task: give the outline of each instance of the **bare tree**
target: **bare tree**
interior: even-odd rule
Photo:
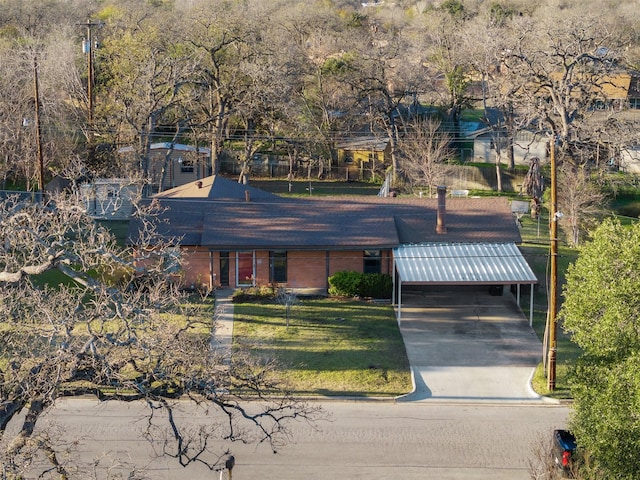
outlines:
[[[63,391],[79,389],[104,401],[112,399],[143,399],[149,407],[149,436],[157,435],[160,419],[165,422],[162,454],[173,456],[183,466],[196,462],[214,469],[225,456],[209,447],[213,440],[266,442],[275,449],[289,440],[288,419],[315,417],[317,409],[298,402],[280,388],[268,362],[260,362],[241,352],[234,353],[230,365],[221,351],[212,347],[213,312],[201,309],[208,297],[190,302],[179,281],[181,258],[177,239],[162,239],[156,234],[150,216],[156,204],[141,212],[136,222],[135,252],[121,246],[106,229],[93,221],[74,201],[59,196],[54,204],[33,204],[10,200],[0,203],[0,312],[2,341],[0,345],[0,459],[4,474],[16,478],[45,461],[62,478],[87,478],[87,471],[76,471],[79,459],[67,456],[68,446],[59,439],[73,436],[48,435],[35,427]],[[196,433],[172,414],[176,397],[190,399],[193,405],[221,413],[224,420]],[[69,281],[56,281],[49,275],[55,270]],[[276,401],[269,394],[281,391]]]
[[[238,182],[243,182],[253,163],[254,156],[262,147],[273,148],[278,139],[288,140],[308,136],[298,128],[297,121],[300,117],[298,105],[298,94],[302,89],[302,81],[308,68],[306,57],[297,44],[291,41],[289,21],[284,19],[285,15],[273,10],[271,4],[267,9],[263,4],[252,6],[250,19],[245,15],[245,28],[256,32],[265,21],[272,26],[254,37],[245,36],[246,47],[253,52],[237,64],[238,76],[244,79],[243,91],[237,93],[233,110],[232,127],[237,133],[235,140],[243,140],[244,148],[240,156],[241,170]]]
[[[211,170],[214,175],[220,172],[220,163],[225,141],[229,139],[231,125],[230,121],[239,102],[246,98],[251,80],[244,75],[241,66],[251,64],[255,54],[254,47],[261,32],[252,20],[251,11],[242,4],[200,1],[187,11],[181,23],[183,31],[181,35],[182,41],[188,46],[194,60],[191,85],[189,109],[192,114],[192,124],[195,129],[206,131],[211,143]]]
[[[598,220],[606,214],[606,196],[590,177],[590,169],[586,167],[576,167],[566,161],[560,168],[558,180],[562,187],[558,192],[558,202],[561,207],[561,214],[557,220],[565,233],[568,243],[572,246],[577,247]]]
[[[610,74],[617,63],[623,44],[616,31],[602,14],[587,14],[580,10],[563,11],[561,23],[550,13],[536,21],[530,17],[516,17],[510,26],[513,33],[512,42],[503,53],[503,73],[519,83],[520,88],[512,97],[520,114],[536,120],[542,129],[558,137],[561,152],[571,153],[571,148],[579,141],[578,130],[585,127],[595,101],[602,98],[607,84],[611,82]]]
[[[400,150],[402,154],[401,169],[410,183],[427,188],[429,197],[433,195],[434,188],[441,184],[448,173],[448,169],[445,162],[453,157],[453,151],[450,146],[451,139],[447,133],[440,130],[440,122],[432,119],[412,121],[410,131],[400,140]]]
[[[459,136],[461,115],[463,109],[469,107],[471,99],[468,91],[471,83],[470,76],[470,67],[469,56],[463,47],[464,43],[461,35],[464,16],[453,13],[448,13],[446,9],[440,12],[436,12],[429,17],[428,36],[429,43],[425,46],[428,50],[430,65],[437,71],[440,87],[439,92],[443,96],[441,101],[444,111],[444,121],[455,136]],[[450,2],[455,3],[462,5],[462,2]]]
[[[509,32],[505,25],[509,17],[506,13],[496,19],[496,15],[479,16],[467,22],[463,31],[460,35],[462,42],[461,48],[468,54],[468,61],[477,79],[477,83],[480,87],[480,99],[482,103],[483,113],[482,120],[489,130],[495,155],[496,177],[497,190],[502,192],[502,182],[501,167],[504,156],[509,169],[515,169],[514,145],[517,132],[531,120],[516,113],[512,97],[520,87],[519,83],[509,83],[510,78],[504,75],[501,70],[502,56],[507,48]]]
[[[317,12],[309,18],[308,5],[304,3],[303,8],[297,9],[295,15],[287,14],[289,20],[283,26],[282,32],[288,36],[285,40],[295,39],[295,49],[292,53],[307,59],[303,86],[296,94],[297,111],[293,117],[296,123],[290,126],[289,135],[317,148],[308,148],[326,160],[330,171],[337,158],[335,142],[338,134],[346,135],[357,128],[358,121],[352,109],[352,94],[347,86],[351,68],[353,40],[350,34],[351,29],[344,20],[329,9],[316,6]]]
[[[599,202],[598,190],[587,185],[592,179],[592,167],[597,164],[598,144],[593,142],[602,124],[598,118],[597,102],[608,103],[606,91],[612,86],[614,75],[620,64],[625,38],[612,24],[613,15],[607,15],[604,11],[587,14],[579,8],[567,8],[562,14],[560,23],[552,10],[540,9],[536,17],[515,17],[511,23],[512,36],[503,54],[502,74],[509,78],[508,84],[521,86],[512,96],[517,113],[521,117],[531,119],[530,123],[537,125],[540,132],[549,136],[555,147],[555,160],[563,174],[558,176],[558,208],[565,215],[560,222],[567,230],[569,242],[575,245],[579,242],[581,226],[587,223],[590,214],[595,215],[594,204],[582,195],[592,196]]]
[[[10,174],[14,181],[29,190],[50,178],[49,168],[63,167],[66,159],[65,153],[75,149],[79,139],[78,132],[67,126],[76,120],[71,84],[77,77],[68,24],[58,23],[26,7],[24,12],[15,11],[8,19],[0,49],[2,74],[1,79],[3,95],[0,99],[0,134],[1,142],[0,155],[4,179]],[[57,131],[65,131],[65,136],[57,135]]]

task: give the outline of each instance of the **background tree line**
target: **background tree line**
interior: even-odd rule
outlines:
[[[336,162],[336,143],[350,135],[372,135],[389,139],[394,179],[429,187],[441,181],[445,172],[438,165],[454,156],[462,135],[461,114],[472,106],[485,112],[483,120],[495,134],[498,191],[500,164],[514,168],[513,148],[517,132],[526,128],[558,139],[558,158],[569,165],[562,173],[575,177],[587,168],[589,180],[621,148],[638,143],[637,130],[625,104],[610,104],[605,91],[612,74],[636,69],[640,57],[632,3],[595,0],[587,2],[461,1],[407,1],[365,8],[358,2],[280,0],[266,4],[256,0],[198,1],[98,2],[4,0],[0,20],[0,54],[2,90],[0,128],[3,137],[0,169],[4,182],[16,182],[31,189],[38,184],[39,163],[43,163],[46,180],[66,169],[78,159],[91,175],[148,177],[149,145],[155,141],[187,143],[211,148],[211,173],[218,173],[224,158],[240,163],[242,175],[248,172],[256,151],[277,151],[291,159],[292,173],[301,161],[329,164]],[[135,145],[136,162],[124,162],[115,152],[117,146]],[[40,107],[38,134],[34,115],[36,104]],[[90,54],[80,47],[91,36]],[[34,96],[35,76],[40,85],[37,101]],[[419,155],[426,145],[431,155]]]

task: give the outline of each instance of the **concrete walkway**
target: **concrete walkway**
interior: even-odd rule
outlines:
[[[214,292],[215,298],[214,326],[215,328],[211,340],[211,348],[217,350],[224,356],[226,363],[230,362],[231,349],[233,333],[234,306],[232,301],[233,289],[219,289]]]

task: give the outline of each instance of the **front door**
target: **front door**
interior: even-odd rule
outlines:
[[[236,259],[236,282],[238,287],[247,286],[254,286],[255,273],[254,269],[255,263],[255,259],[254,252],[249,251],[247,252],[237,252]]]

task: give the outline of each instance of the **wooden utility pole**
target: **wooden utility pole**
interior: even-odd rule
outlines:
[[[93,63],[94,59],[94,42],[92,32],[92,27],[97,26],[102,26],[102,22],[95,22],[90,20],[85,23],[79,25],[86,27],[87,31],[86,37],[83,41],[83,51],[87,56],[87,86],[88,108],[88,122],[90,131],[93,127],[94,97],[94,67]]]
[[[548,313],[548,322],[549,334],[548,338],[549,346],[547,366],[547,386],[549,391],[555,390],[556,377],[557,343],[557,292],[558,288],[557,269],[558,246],[557,229],[558,212],[557,211],[557,187],[555,151],[556,135],[554,134],[550,141],[550,174],[551,178],[550,193],[550,211],[549,215],[550,229],[550,277]]]

